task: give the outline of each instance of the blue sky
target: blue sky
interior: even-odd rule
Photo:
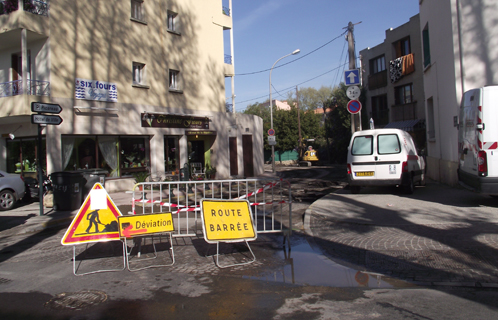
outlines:
[[[270,69],[279,58],[297,49],[301,50],[300,54],[281,59],[272,71],[273,99],[285,100],[289,91],[295,91],[295,87],[313,87],[318,89],[322,86],[333,86],[343,82],[344,68],[348,69],[347,44],[343,33],[349,22],[361,23],[355,26],[354,33],[356,44],[356,54],[368,47],[373,47],[384,41],[386,29],[397,27],[408,22],[410,18],[419,12],[419,0],[360,0],[352,1],[322,0],[232,0],[233,33],[234,32],[235,99],[236,111],[243,111],[250,103],[263,102],[269,98],[269,71],[259,72]],[[227,97],[231,96],[230,81],[226,80]],[[300,59],[277,69],[277,67],[300,57]]]

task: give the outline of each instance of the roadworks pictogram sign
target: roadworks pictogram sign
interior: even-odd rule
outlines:
[[[120,240],[118,225],[118,217],[122,215],[109,196],[107,192],[100,183],[96,183],[83,203],[61,241],[61,245],[74,245],[84,243],[109,241],[114,240]]]

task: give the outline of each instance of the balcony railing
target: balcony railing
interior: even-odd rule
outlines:
[[[49,8],[48,2],[46,2],[35,0],[24,0],[24,11],[30,12],[30,13],[39,15],[48,16]]]
[[[232,56],[230,55],[225,54],[224,57],[224,63],[226,64],[230,64],[231,66],[232,62]]]
[[[412,103],[405,104],[399,105],[393,105],[392,108],[392,121],[402,121],[416,119],[416,114],[417,108],[416,110],[417,105],[415,101]]]
[[[387,70],[382,71],[368,76],[368,88],[369,90],[373,90],[387,86]]]
[[[38,15],[48,16],[49,8],[48,2],[45,2],[37,0],[23,0],[23,10],[30,13]],[[17,0],[4,0],[0,2],[0,15],[7,14],[11,14],[9,13],[19,10],[19,5],[18,7],[19,1]]]
[[[50,96],[50,82],[46,81],[32,80],[27,80],[27,87],[26,94],[30,95],[45,96]],[[22,84],[22,80],[17,80],[15,81],[0,83],[0,97],[8,97],[25,94],[23,88]]]

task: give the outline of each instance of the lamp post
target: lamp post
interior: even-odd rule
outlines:
[[[299,53],[301,49],[296,49],[296,50],[280,58],[275,62],[270,70],[269,81],[269,91],[270,107],[271,125],[271,129],[273,129],[273,121],[272,102],[272,94],[271,77],[272,71],[275,65],[281,60],[291,55],[294,55]],[[274,145],[272,145],[272,172],[275,173],[275,160],[274,149]]]

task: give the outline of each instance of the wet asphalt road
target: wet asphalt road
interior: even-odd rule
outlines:
[[[293,203],[294,231],[290,244],[283,245],[283,237],[275,235],[262,236],[250,245],[258,259],[254,264],[220,270],[209,255],[214,247],[206,245],[202,238],[174,239],[176,263],[173,267],[149,269],[135,272],[124,271],[78,276],[72,275],[72,247],[61,246],[60,241],[65,229],[21,235],[9,234],[10,227],[0,233],[0,319],[252,319],[459,319],[493,319],[498,317],[498,292],[493,288],[478,288],[443,286],[421,286],[343,266],[326,258],[303,231],[302,216],[313,200],[342,187],[339,170],[286,168],[292,181],[295,203]],[[123,267],[120,246],[104,244],[92,249],[92,259],[83,261],[80,271]],[[245,259],[248,251],[241,247],[225,246],[222,250],[228,259]],[[159,252],[159,259],[167,264],[171,258],[168,253],[169,243],[165,242]],[[23,221],[4,218],[10,226]],[[84,246],[77,246],[77,259],[83,254]]]

